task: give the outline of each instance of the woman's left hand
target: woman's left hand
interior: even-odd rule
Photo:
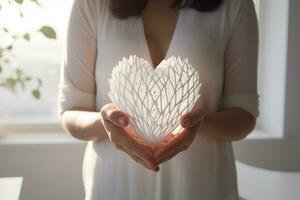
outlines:
[[[153,148],[155,154],[156,164],[159,165],[164,162],[172,158],[180,152],[188,149],[190,145],[193,141],[196,135],[198,127],[203,123],[204,113],[204,111],[198,107],[195,107],[197,108],[193,108],[190,112],[185,113],[181,118],[180,123],[183,128],[181,132],[177,134],[176,135],[172,133],[166,136],[160,143],[156,144]]]

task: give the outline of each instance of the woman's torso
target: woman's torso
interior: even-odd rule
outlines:
[[[115,149],[113,145],[106,139],[99,142],[89,142],[86,151],[83,169],[83,175],[87,198],[108,200],[119,199],[129,200],[150,199],[160,200],[199,199],[206,199],[211,200],[228,199],[232,200],[237,199],[236,175],[231,142],[219,142],[202,138],[199,133],[187,151],[182,152],[170,160],[162,164],[159,173],[154,173],[141,166],[124,153]],[[229,0],[216,11],[209,13],[202,13],[190,8],[180,9],[175,29],[165,56],[166,59],[173,55],[188,58],[190,62],[199,72],[202,85],[200,103],[206,111],[213,112],[218,110],[222,96],[224,60],[224,52],[229,35],[228,25],[230,21],[230,5],[233,0]],[[115,18],[108,9],[108,0],[100,0],[97,27],[97,57],[95,69],[95,74],[97,89],[96,99],[97,109],[100,110],[102,106],[110,101],[107,95],[109,91],[108,78],[110,78],[112,68],[124,57],[134,54],[152,63],[151,54],[148,47],[141,17],[133,17],[123,20]]]

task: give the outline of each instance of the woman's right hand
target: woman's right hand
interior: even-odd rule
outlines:
[[[129,123],[129,118],[127,114],[117,109],[115,105],[111,103],[108,103],[103,106],[100,111],[101,115],[101,120],[110,140],[115,146],[116,148],[125,152],[133,159],[147,168],[154,171],[158,171],[159,169],[155,162],[154,153],[149,145],[145,144],[142,140],[127,127]]]

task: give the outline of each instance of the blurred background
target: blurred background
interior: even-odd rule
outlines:
[[[0,199],[8,200],[23,199],[21,200],[84,199],[84,194],[81,175],[81,164],[86,143],[75,139],[64,132],[59,123],[56,107],[57,89],[60,73],[60,66],[62,49],[67,18],[73,0],[0,0]],[[260,29],[260,41],[258,83],[260,98],[260,113],[255,130],[244,141],[234,142],[234,148],[238,173],[239,188],[241,199],[260,200],[270,199],[275,200],[299,199],[300,193],[300,105],[300,85],[298,79],[300,72],[300,13],[300,2],[296,0],[255,0]]]
[[[67,6],[70,1],[48,0],[42,0],[37,3],[31,0],[19,1],[2,0],[1,3],[0,24],[1,48],[12,47],[10,51],[3,51],[1,59],[2,62],[1,81],[9,75],[14,74],[16,68],[20,69],[28,76],[42,79],[42,87],[40,87],[40,98],[37,100],[33,99],[32,89],[36,89],[37,81],[34,80],[26,82],[26,87],[24,92],[17,82],[14,94],[10,87],[0,87],[1,91],[0,101],[1,103],[0,111],[1,119],[11,123],[14,122],[27,122],[46,121],[57,122],[56,107],[56,96],[60,70],[60,63],[63,40],[63,30],[65,26],[65,22],[67,17]],[[40,32],[42,27],[47,27],[44,32]],[[15,101],[17,97],[21,98],[20,101]],[[11,54],[15,54],[14,58]]]

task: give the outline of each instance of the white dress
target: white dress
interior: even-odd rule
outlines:
[[[231,200],[238,200],[238,192],[236,170],[231,142],[223,142],[206,139],[199,132],[188,150],[180,153],[175,157],[161,165],[158,173],[152,172],[134,161],[125,153],[115,149],[108,139],[97,142],[88,142],[83,163],[83,177],[86,200]],[[174,55],[188,58],[192,65],[199,70],[202,83],[201,94],[201,105],[207,112],[216,112],[225,107],[240,107],[258,118],[257,67],[258,39],[257,21],[253,0],[224,0],[223,4],[214,12],[199,12],[191,8],[181,9],[171,43],[167,52],[166,58]],[[58,113],[60,118],[63,112],[78,106],[99,111],[104,104],[110,102],[107,94],[109,90],[108,79],[111,75],[111,71],[121,58],[134,54],[151,62],[149,51],[146,41],[141,17],[133,17],[123,20],[115,18],[111,13],[108,7],[109,0],[75,0],[70,17],[67,37],[59,87],[58,102]]]

